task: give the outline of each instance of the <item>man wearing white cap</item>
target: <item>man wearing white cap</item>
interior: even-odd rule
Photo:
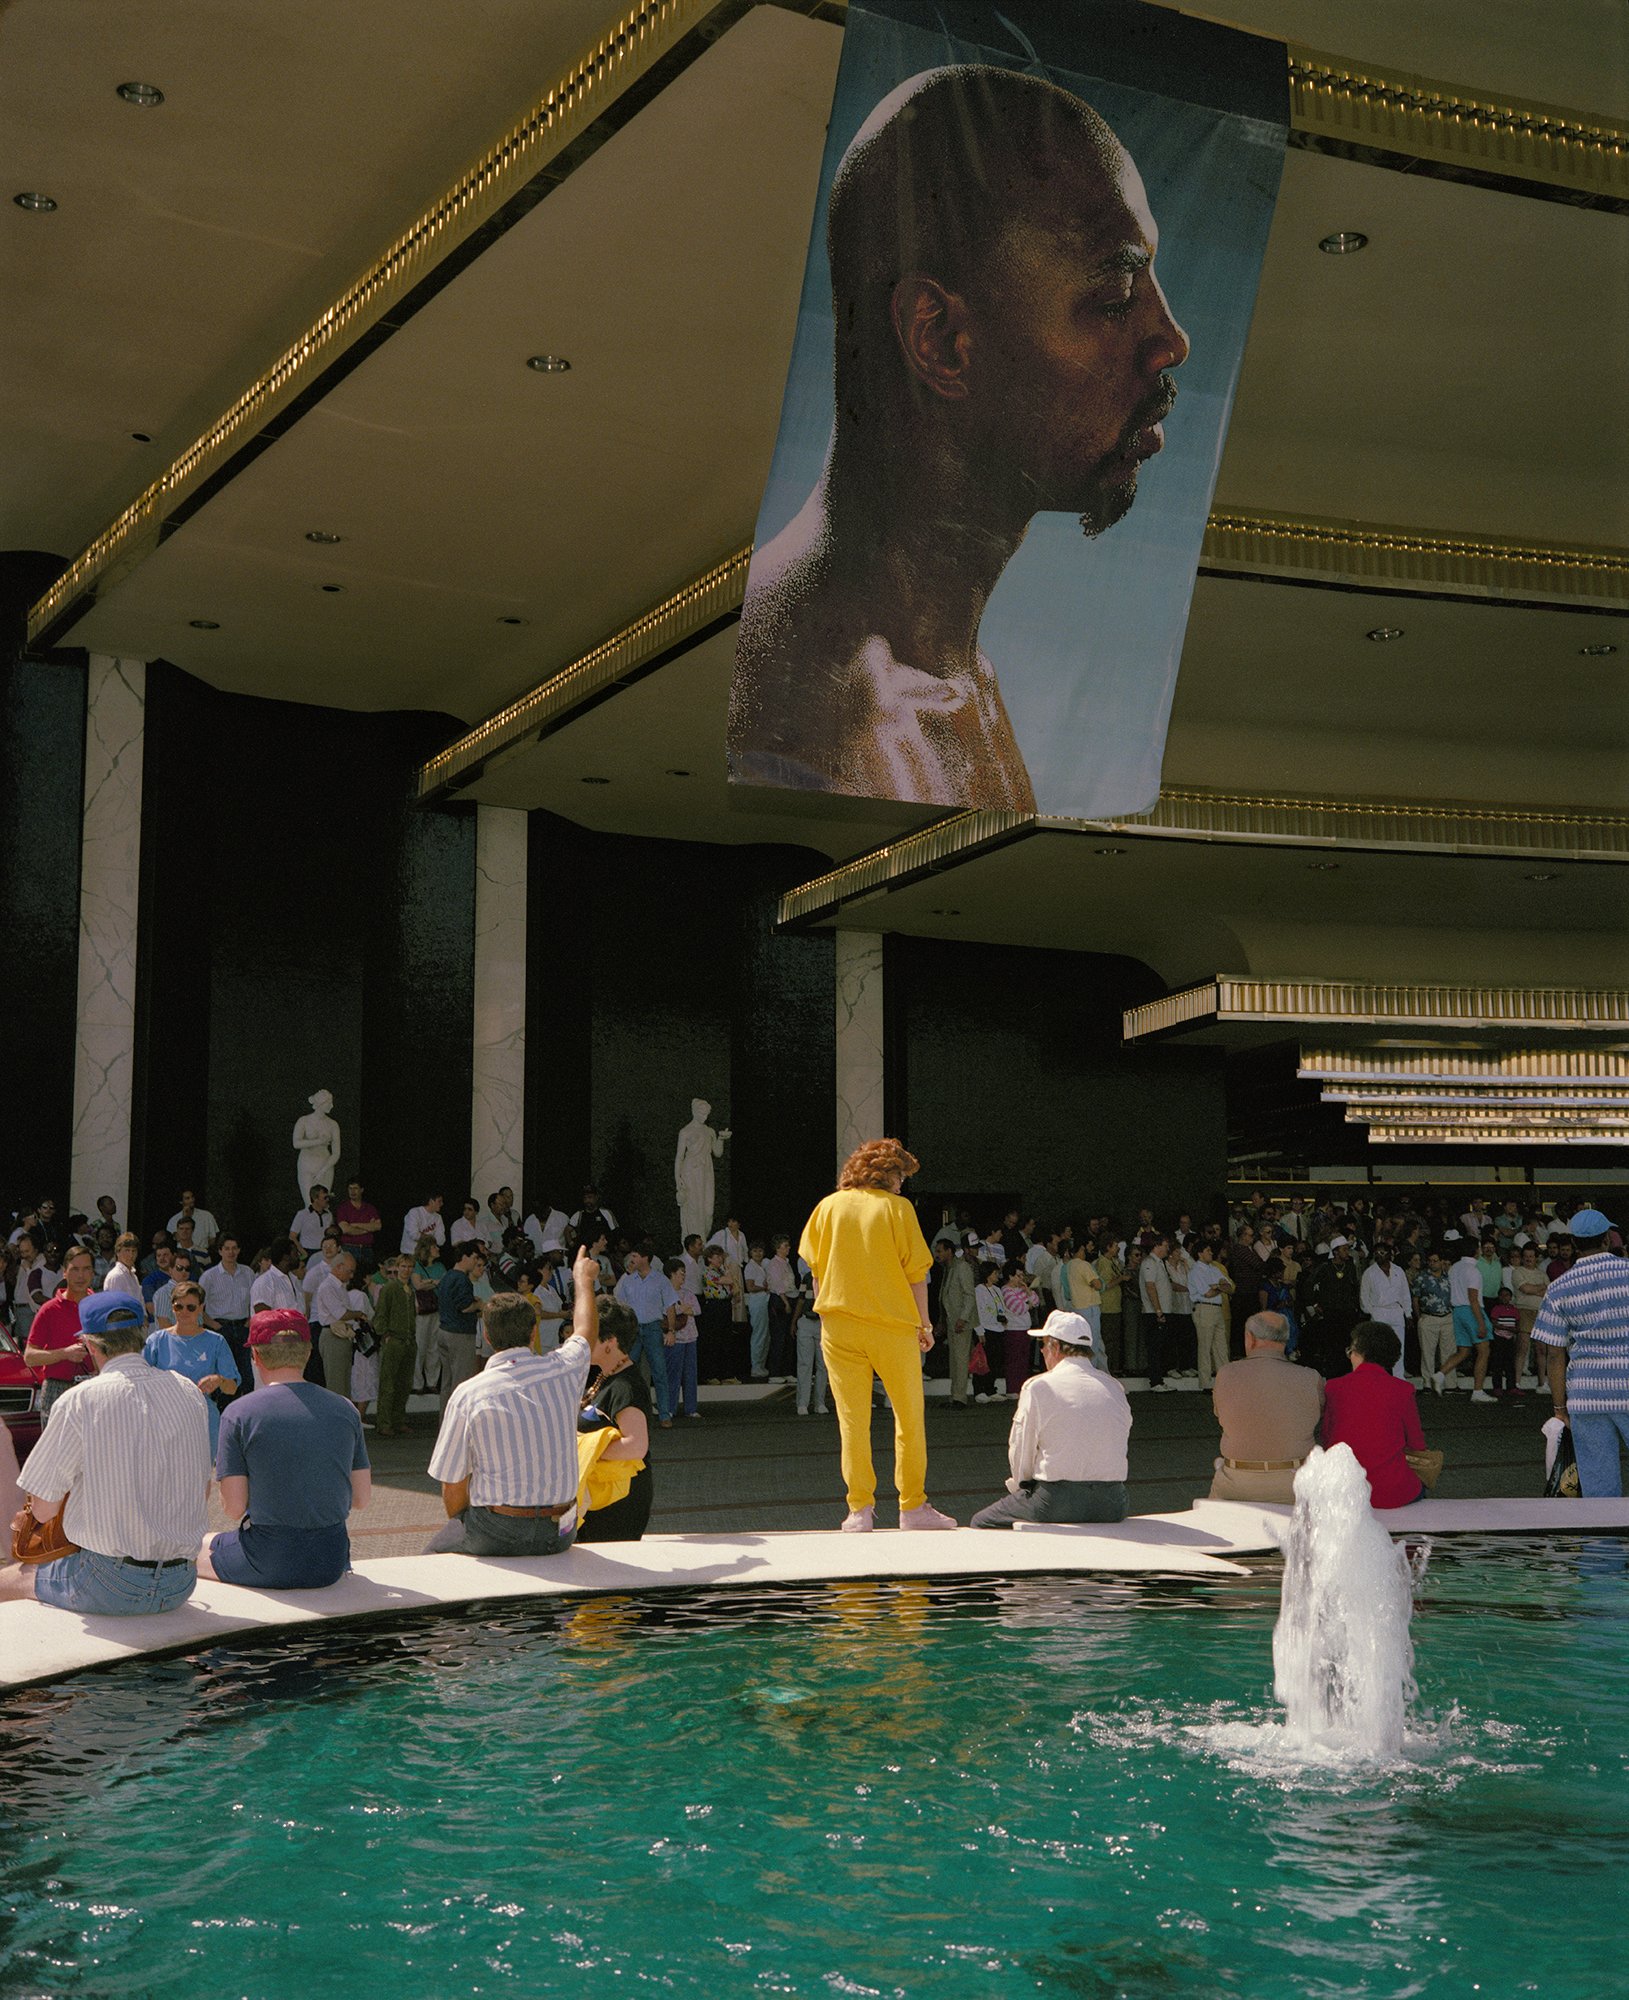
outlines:
[[[1600,1211],[1587,1207],[1573,1214],[1568,1225],[1576,1261],[1549,1285],[1533,1329],[1533,1342],[1549,1354],[1549,1382],[1556,1415],[1571,1426],[1582,1498],[1622,1496],[1621,1447],[1629,1441],[1629,1261],[1612,1253],[1609,1240],[1615,1225]]]
[[[1039,1333],[1045,1373],[1027,1378],[1020,1390],[1009,1438],[1008,1494],[972,1516],[972,1527],[1006,1529],[1017,1521],[1062,1522],[1117,1522],[1127,1517],[1127,1444],[1132,1418],[1125,1391],[1117,1380],[1093,1365],[1094,1336],[1088,1322],[1079,1314],[1054,1310]]]
[[[1330,1257],[1315,1270],[1308,1282],[1301,1343],[1302,1355],[1326,1377],[1343,1371],[1347,1336],[1361,1315],[1358,1271],[1353,1261],[1350,1239],[1342,1233],[1329,1240]]]

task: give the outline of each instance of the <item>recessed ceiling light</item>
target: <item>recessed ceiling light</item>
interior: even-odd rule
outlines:
[[[341,535],[326,531],[315,530],[306,532],[304,538],[310,543],[320,545],[337,545],[344,539]]]
[[[666,774],[676,778],[687,778],[692,775],[689,769],[674,767],[667,769]]]
[[[59,205],[55,199],[44,193],[32,191],[23,191],[13,196],[14,204],[29,212],[38,213],[47,213],[55,211]]]
[[[1312,872],[1337,872],[1341,864],[1332,861],[1316,861],[1306,865]]]
[[[1397,640],[1404,636],[1404,628],[1382,626],[1367,630],[1366,637],[1372,642],[1383,643]]]
[[[218,621],[203,619],[192,619],[188,622],[192,629],[203,631],[211,631],[219,629]]]
[[[131,440],[141,444],[147,444],[152,442],[152,435],[138,431],[134,431],[130,434]]]
[[[1342,230],[1330,234],[1321,239],[1318,248],[1326,254],[1335,255],[1353,254],[1366,247],[1369,240],[1366,234],[1358,231]]]
[[[1523,876],[1524,881],[1535,883],[1545,883],[1552,882],[1558,878],[1554,873],[1530,873]]]
[[[140,82],[127,82],[116,87],[119,98],[132,105],[145,108],[152,108],[163,104],[165,100],[164,92],[156,86]]]
[[[321,591],[327,594],[341,594],[344,590],[345,586],[335,583],[325,583],[318,586]]]
[[[519,626],[524,625],[526,621],[521,617],[512,615],[500,615],[497,622],[507,626]]]
[[[579,779],[583,784],[601,786],[610,784],[609,778],[601,776],[584,776]]]
[[[571,364],[567,358],[553,354],[541,354],[530,356],[525,365],[532,371],[544,373],[560,373],[569,371]]]
[[[1617,650],[1616,645],[1611,643],[1595,643],[1579,648],[1581,657],[1594,658],[1613,656]]]
[[[1093,851],[1095,855],[1107,857],[1122,856],[1127,852],[1123,847],[1113,846],[1096,847]]]

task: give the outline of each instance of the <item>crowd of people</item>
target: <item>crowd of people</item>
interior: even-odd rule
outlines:
[[[1185,1374],[1211,1392],[1222,1433],[1212,1497],[1283,1502],[1313,1445],[1350,1444],[1381,1507],[1420,1499],[1432,1474],[1410,1376],[1439,1393],[1468,1378],[1473,1401],[1525,1393],[1537,1349],[1558,1416],[1572,1424],[1583,1493],[1619,1492],[1618,1443],[1629,1442],[1629,1268],[1619,1231],[1597,1210],[1407,1202],[1252,1197],[1201,1224],[1097,1216],[1058,1227],[1013,1208],[987,1225],[946,1213],[930,1242],[903,1188],[918,1162],[895,1140],[859,1147],[799,1237],[748,1238],[736,1217],[664,1259],[649,1239],[632,1240],[590,1186],[572,1214],[544,1202],[517,1221],[511,1189],[467,1201],[450,1225],[436,1193],[404,1216],[397,1250],[359,1180],[333,1209],[319,1185],[283,1235],[249,1255],[189,1189],[144,1250],[104,1197],[95,1221],[41,1203],[15,1217],[0,1278],[14,1339],[41,1380],[41,1436],[22,1471],[21,1568],[1,1589],[82,1610],[162,1609],[185,1598],[198,1574],[272,1588],[321,1587],[349,1566],[348,1517],[372,1491],[365,1428],[399,1435],[413,1390],[437,1396],[437,1433],[430,1465],[448,1514],[430,1549],[474,1555],[549,1555],[575,1540],[638,1539],[651,1517],[651,1431],[698,1417],[697,1380],[794,1382],[800,1416],[836,1408],[850,1533],[874,1527],[873,1407],[880,1398],[893,1412],[902,1528],[955,1527],[927,1498],[923,1376],[948,1371],[951,1406],[1014,1399],[1007,1491],[972,1523],[1121,1520],[1127,1511],[1128,1378],[1165,1393]],[[232,1527],[203,1542],[212,1479]]]

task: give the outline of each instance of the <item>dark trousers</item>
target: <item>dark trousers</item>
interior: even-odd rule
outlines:
[[[1125,1519],[1130,1508],[1125,1485],[1121,1482],[1026,1481],[1017,1493],[1009,1493],[973,1515],[970,1525],[975,1528],[1010,1529],[1015,1521],[1066,1523],[1115,1523]]]
[[[381,1345],[379,1361],[380,1375],[377,1411],[377,1423],[385,1429],[400,1429],[405,1426],[407,1401],[411,1388],[416,1359],[416,1336],[411,1334],[388,1336]]]
[[[772,1378],[790,1376],[795,1372],[795,1331],[793,1314],[788,1299],[782,1295],[770,1294],[768,1372]]]

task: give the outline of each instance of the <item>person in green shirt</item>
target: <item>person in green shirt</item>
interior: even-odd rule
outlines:
[[[377,1434],[386,1438],[406,1434],[406,1406],[416,1358],[416,1305],[411,1285],[412,1257],[402,1255],[388,1259],[384,1267],[385,1281],[377,1294],[372,1327],[380,1344]]]

